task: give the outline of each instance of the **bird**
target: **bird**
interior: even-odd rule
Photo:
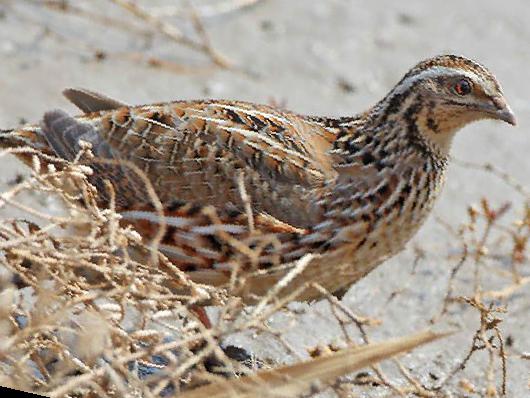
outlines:
[[[478,62],[459,55],[440,55],[419,62],[378,102],[363,112],[341,117],[308,116],[266,105],[226,100],[182,100],[134,106],[86,89],[67,89],[62,93],[83,112],[75,117],[61,110],[47,111],[40,122],[0,132],[1,148],[31,147],[42,154],[74,161],[83,143],[89,143],[96,160],[86,160],[94,171],[89,181],[98,189],[99,206],[109,206],[109,198],[104,182],[109,181],[115,189],[115,206],[122,223],[133,226],[148,243],[164,224],[164,232],[156,248],[197,283],[227,287],[236,271],[245,281],[236,293],[251,303],[270,292],[277,283],[291,273],[292,277],[274,294],[298,292],[297,300],[314,300],[324,294],[315,284],[333,293],[343,292],[388,258],[400,252],[425,221],[441,191],[450,159],[451,142],[456,132],[471,122],[493,118],[516,126],[516,119],[495,76]],[[127,164],[133,164],[148,180],[163,208],[162,215],[151,201],[144,179]],[[20,151],[17,156],[28,165],[32,157]]]

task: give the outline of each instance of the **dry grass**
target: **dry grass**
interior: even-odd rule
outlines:
[[[43,27],[45,36],[52,37],[59,41],[88,53],[96,62],[112,58],[124,60],[135,63],[143,63],[151,67],[178,73],[187,73],[210,72],[215,68],[230,69],[242,71],[229,58],[214,47],[203,23],[203,18],[235,12],[265,0],[229,0],[201,7],[195,7],[192,1],[181,1],[179,5],[164,7],[151,7],[148,2],[143,3],[131,0],[99,0],[102,12],[96,12],[73,1],[63,0],[23,0],[24,2],[56,13],[74,21],[78,18],[89,21],[96,28],[110,28],[127,34],[139,41],[165,40],[175,44],[177,48],[185,48],[202,55],[207,62],[200,65],[190,65],[154,56],[149,56],[141,52],[117,52],[95,46],[85,41],[80,41],[74,37],[64,34],[59,27],[49,23],[45,18],[36,19],[22,12],[17,7],[9,7],[13,0],[4,0],[11,13],[16,15],[22,22]],[[175,24],[175,20],[181,21],[182,28]],[[114,11],[107,14],[107,10]]]
[[[14,206],[43,221],[43,226],[22,219],[6,220],[0,228],[0,248],[4,254],[2,292],[0,296],[2,345],[0,357],[2,366],[2,385],[55,397],[67,395],[114,396],[164,396],[210,383],[209,390],[226,384],[226,376],[247,375],[254,382],[240,386],[251,396],[266,383],[291,397],[289,392],[315,390],[312,382],[319,376],[324,383],[341,375],[442,336],[426,333],[392,342],[348,349],[330,356],[313,353],[314,360],[281,369],[281,378],[274,372],[275,364],[269,364],[270,371],[260,371],[257,364],[242,363],[229,358],[219,344],[229,334],[253,329],[257,335],[267,330],[266,321],[270,314],[287,309],[288,300],[276,301],[272,291],[248,313],[237,297],[230,296],[229,291],[196,285],[157,252],[143,245],[140,236],[129,227],[122,227],[112,205],[107,210],[95,206],[95,188],[87,182],[91,169],[80,164],[37,155],[32,149],[16,149],[33,155],[33,175],[0,196],[1,206]],[[17,196],[33,190],[56,195],[66,209],[64,217],[49,216],[18,204]],[[204,302],[214,302],[222,307],[222,320],[208,330],[192,309]],[[354,317],[355,323],[363,323],[331,295],[323,291],[337,311]],[[245,383],[246,378],[231,380],[231,387],[238,390],[237,383]],[[291,275],[278,283],[286,284]],[[279,334],[277,340],[284,342]]]
[[[394,362],[401,376],[387,376],[379,366],[372,365],[372,373],[358,374],[357,378],[337,378],[362,367],[438,337],[434,334],[425,334],[390,343],[372,344],[367,328],[377,327],[376,321],[358,316],[314,281],[306,286],[319,289],[330,305],[331,315],[340,323],[348,350],[333,346],[317,347],[308,351],[313,359],[308,362],[301,359],[288,367],[274,363],[262,364],[259,359],[239,361],[228,357],[219,344],[227,337],[237,332],[253,330],[256,336],[272,337],[289,352],[294,353],[280,331],[272,332],[266,322],[273,313],[280,311],[296,316],[288,305],[295,296],[276,302],[273,290],[250,311],[227,290],[196,285],[151,247],[144,246],[140,236],[129,227],[122,227],[111,203],[107,210],[95,206],[95,188],[86,180],[91,170],[79,163],[67,163],[59,159],[38,157],[31,149],[16,149],[33,155],[33,174],[0,196],[0,206],[13,206],[42,221],[38,224],[21,219],[5,220],[0,227],[0,248],[4,254],[0,314],[2,385],[52,396],[167,396],[186,391],[185,397],[208,395],[225,396],[292,396],[332,389],[341,397],[353,386],[382,387],[400,396],[412,395],[426,397],[448,396],[455,378],[465,369],[471,357],[481,350],[488,353],[483,386],[473,386],[463,378],[458,381],[463,390],[475,391],[484,390],[491,397],[506,395],[506,343],[499,326],[507,312],[501,303],[527,284],[530,278],[521,276],[520,266],[527,261],[527,243],[530,230],[530,208],[525,204],[521,220],[501,224],[508,210],[508,204],[494,210],[485,198],[479,208],[469,207],[469,221],[456,230],[450,228],[464,249],[452,272],[439,316],[431,322],[438,325],[453,304],[463,302],[480,314],[480,326],[470,339],[468,354],[436,384],[425,385],[398,360]],[[481,270],[485,261],[501,257],[510,259],[509,285],[498,291],[484,291],[481,281]],[[38,191],[56,195],[66,210],[62,217],[48,215],[19,204],[17,197],[28,191]],[[193,309],[202,303],[214,303],[221,308],[220,320],[210,329],[205,328]],[[456,276],[466,267],[473,267],[474,287],[472,296],[456,295]],[[496,247],[506,246],[508,253],[488,252],[492,230],[505,234],[497,237]],[[364,341],[364,349],[357,346],[348,330],[349,325],[355,325]],[[284,285],[296,276],[296,272],[278,283]]]

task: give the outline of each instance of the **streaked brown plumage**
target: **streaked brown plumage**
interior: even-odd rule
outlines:
[[[448,55],[425,60],[411,69],[386,97],[369,110],[354,117],[334,118],[304,116],[266,106],[236,101],[181,101],[142,106],[130,106],[86,90],[66,90],[64,94],[86,114],[74,118],[61,111],[47,112],[40,126],[29,126],[0,134],[0,145],[5,147],[27,145],[72,161],[79,149],[79,139],[92,143],[95,155],[102,158],[131,161],[146,173],[165,208],[167,231],[159,248],[196,281],[217,285],[227,284],[234,266],[243,264],[251,276],[247,287],[253,294],[262,295],[290,268],[278,265],[298,260],[307,252],[315,255],[301,276],[291,283],[292,287],[314,280],[332,291],[344,288],[361,278],[386,258],[400,251],[426,218],[443,184],[451,139],[456,131],[470,122],[485,118],[500,119],[515,125],[515,119],[494,76],[481,65],[462,57]],[[104,178],[112,181],[118,193],[118,211],[148,239],[157,231],[159,220],[140,180],[126,167],[92,164],[96,172],[92,182],[100,188]],[[255,232],[251,233],[238,181],[241,174],[251,202]],[[261,246],[260,254],[254,263],[235,245],[226,241],[227,236],[255,249]],[[304,299],[318,296],[315,290],[304,293]],[[106,199],[101,188],[101,205],[106,206]]]

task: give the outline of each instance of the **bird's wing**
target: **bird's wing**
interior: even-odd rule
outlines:
[[[85,110],[102,109],[76,118],[56,115],[63,122],[49,123],[45,132],[51,145],[63,156],[66,147],[76,149],[76,137],[91,142],[97,156],[131,161],[145,172],[163,203],[170,203],[175,199],[220,207],[234,206],[240,208],[244,205],[242,186],[248,195],[254,210],[272,215],[280,220],[302,227],[309,224],[315,216],[308,191],[337,175],[328,152],[334,138],[333,130],[294,114],[280,111],[268,106],[259,106],[242,102],[216,101],[187,101],[132,107],[112,105],[122,103],[99,96],[104,101],[87,104],[83,96],[96,97],[92,92],[83,91],[74,102],[81,102]],[[241,174],[243,185],[238,179]]]

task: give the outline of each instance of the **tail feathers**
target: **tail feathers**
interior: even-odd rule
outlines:
[[[13,148],[28,147],[40,150],[45,150],[48,145],[40,132],[40,128],[35,126],[28,126],[17,129],[0,130],[0,148]]]
[[[7,129],[9,130],[1,129],[0,130],[0,144],[3,148],[3,144],[7,141],[9,140],[10,135],[12,135],[13,131],[13,129]]]
[[[81,140],[92,144],[92,151],[98,157],[105,159],[115,159],[111,147],[101,136],[97,130],[92,124],[82,122],[60,110],[46,112],[41,123],[42,134],[49,145],[59,157],[72,161],[81,149],[80,142]]]
[[[16,144],[18,140],[17,138],[15,133],[14,135],[14,129],[10,129],[6,130],[4,129],[0,129],[0,148],[7,148],[20,146]]]
[[[80,148],[79,145],[79,138],[82,137],[92,130],[91,126],[78,122],[64,111],[56,110],[45,113],[42,123],[42,132],[46,140],[56,154],[62,158],[72,161],[75,157]]]
[[[13,149],[29,148],[37,150],[42,153],[49,155],[53,154],[49,146],[40,132],[39,128],[35,126],[28,126],[17,129],[0,130],[0,154],[2,149],[6,150]],[[31,166],[34,152],[21,150],[23,151],[13,151],[13,155],[17,157],[21,161],[27,165]]]

